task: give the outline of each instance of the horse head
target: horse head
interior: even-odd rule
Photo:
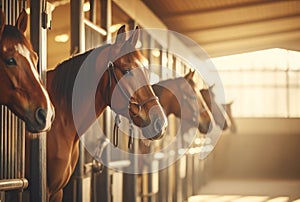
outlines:
[[[37,71],[37,63],[38,59],[37,55],[33,50],[30,42],[26,39],[24,34],[27,27],[28,18],[27,13],[23,10],[17,20],[15,26],[9,25],[5,25],[5,17],[3,12],[1,10],[0,29],[0,78],[1,82],[0,89],[0,104],[6,105],[10,109],[25,122],[27,129],[31,132],[39,132],[48,130],[50,127],[54,117],[54,108],[44,87]]]
[[[201,89],[200,92],[202,95],[207,105],[211,112],[216,123],[220,128],[224,130],[228,127],[225,115],[223,114],[225,113],[224,110],[222,110],[216,102],[215,99],[215,95],[212,90],[214,86],[211,86],[207,89]]]
[[[141,128],[145,137],[152,140],[159,139],[162,137],[166,129],[167,123],[167,119],[161,106],[157,98],[152,89],[146,74],[143,64],[143,57],[139,51],[135,48],[139,35],[139,29],[135,29],[129,39],[126,40],[125,26],[122,26],[118,31],[115,43],[111,45],[109,56],[110,58],[106,75],[111,84],[109,95],[110,99],[110,107],[118,114],[120,114],[126,117],[136,125]]]
[[[202,96],[199,91],[195,82],[193,79],[195,71],[191,71],[185,75],[184,78],[185,82],[183,85],[187,85],[185,83],[189,83],[189,88],[186,87],[181,85],[179,86],[181,93],[183,97],[184,103],[181,110],[183,112],[180,117],[188,123],[192,123],[197,126],[198,126],[198,130],[202,133],[206,134],[207,133],[211,130],[212,117],[210,111],[207,106]]]

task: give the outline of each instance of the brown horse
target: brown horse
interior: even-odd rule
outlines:
[[[167,116],[173,114],[184,121],[184,124],[181,124],[181,131],[182,133],[186,132],[189,128],[193,127],[197,127],[201,133],[208,133],[211,128],[211,124],[212,118],[210,111],[205,102],[202,96],[199,92],[194,81],[193,80],[194,72],[191,71],[183,77],[172,79],[165,80],[151,86],[158,97],[161,104],[164,109]]]
[[[27,19],[28,17],[24,9],[17,20],[15,26],[9,25],[5,25],[5,17],[3,12],[0,13],[0,79],[1,83],[0,88],[0,104],[5,105],[11,110],[20,118],[25,122],[27,130],[31,132],[40,132],[48,130],[50,127],[54,117],[54,109],[48,95],[36,70],[37,62],[38,58],[36,53],[33,50],[30,42],[24,36],[27,26]]]
[[[202,95],[208,107],[211,112],[216,123],[222,130],[226,130],[228,126],[228,124],[226,120],[226,117],[224,109],[221,109],[219,105],[215,100],[215,95],[212,90],[213,86],[212,86],[207,89],[201,89],[200,92]]]
[[[226,114],[226,122],[230,131],[233,133],[236,133],[237,131],[237,127],[234,119],[232,115],[232,112],[231,107],[233,103],[233,101],[225,104],[222,104],[222,106],[224,109],[226,113],[225,116]]]
[[[83,134],[103,111],[109,105],[115,112],[124,116],[131,120],[136,125],[142,128],[144,137],[152,140],[161,138],[167,126],[167,119],[145,75],[144,69],[140,67],[142,56],[135,48],[140,30],[136,29],[128,40],[126,40],[125,25],[119,29],[115,44],[108,44],[74,57],[60,64],[53,70],[47,72],[47,83],[48,91],[57,111],[57,115],[50,131],[47,136],[47,182],[50,201],[61,201],[62,197],[62,189],[67,183],[74,170],[78,157],[78,146],[79,136]],[[76,82],[81,79],[77,77],[82,68],[92,73],[82,77],[83,82],[79,84],[79,91],[76,92]],[[92,86],[94,81],[97,81],[95,92]],[[90,103],[90,99],[96,102]],[[124,51],[128,54],[122,55]]]

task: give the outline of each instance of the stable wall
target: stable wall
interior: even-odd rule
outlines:
[[[244,180],[253,179],[270,179],[278,180],[282,179],[291,180],[300,180],[300,119],[259,118],[240,118],[236,120],[238,128],[237,134],[230,134],[229,132],[225,132],[221,137],[214,151],[209,157],[213,159],[211,176],[209,177],[212,179],[228,179],[233,180],[240,179]]]

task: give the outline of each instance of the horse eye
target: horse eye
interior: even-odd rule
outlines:
[[[132,75],[132,72],[129,70],[122,70],[122,74],[125,75],[130,74],[128,75]]]
[[[8,66],[16,66],[17,64],[15,59],[14,58],[10,58],[6,60],[5,59],[5,64]]]

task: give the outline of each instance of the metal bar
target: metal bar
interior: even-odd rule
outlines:
[[[4,149],[4,153],[3,158],[4,166],[3,173],[4,171],[3,176],[6,177],[7,177],[7,115],[8,111],[6,107],[5,106],[4,115],[4,146],[3,144]]]
[[[84,4],[83,0],[73,0],[70,2],[71,16],[71,21],[70,23],[72,24],[71,29],[71,54],[73,54],[75,49],[78,49],[78,52],[81,53],[85,51],[85,47],[84,40],[85,36],[84,35],[84,21],[83,4]]]
[[[106,167],[105,166],[103,172],[99,175],[94,175],[94,177],[97,176],[97,179],[93,179],[97,182],[93,184],[93,191],[97,194],[96,199],[98,199],[97,201],[102,199],[108,202],[112,202],[111,187],[111,182],[112,182],[110,169]],[[112,21],[111,15],[112,11],[112,4],[111,0],[100,0],[100,5],[101,9],[100,14],[100,26],[106,30],[107,34],[103,38],[104,42],[106,40],[110,40],[111,38],[111,34],[109,30],[110,25],[111,27]],[[111,139],[111,130],[112,122],[111,113],[110,109],[106,108],[108,109],[104,111],[103,116],[103,126],[104,134],[106,134],[107,138]],[[107,151],[105,158],[109,161],[111,158],[110,154]],[[98,189],[101,185],[105,187],[105,189]]]
[[[71,26],[71,54],[75,52],[74,50],[76,50],[80,53],[84,52],[85,50],[85,42],[84,21],[84,16],[83,7],[84,1],[82,0],[72,0],[70,3],[71,22],[69,23],[73,26]],[[75,178],[74,182],[77,189],[73,192],[77,194],[74,201],[81,202],[83,201],[83,185],[84,169],[83,171],[84,165],[84,148],[83,144],[79,141],[79,156],[77,164],[74,173]]]
[[[7,176],[8,178],[12,178],[11,173],[12,175],[11,170],[11,146],[12,142],[11,144],[12,133],[11,128],[12,130],[12,122],[11,124],[12,118],[12,112],[8,110],[8,118],[7,116],[8,121],[7,128],[8,128],[7,137]]]
[[[89,0],[90,5],[89,18],[91,21],[91,22],[95,23],[96,21],[96,3],[98,3],[94,0]]]
[[[18,122],[19,127],[18,134],[21,134],[18,136],[19,140],[19,147],[18,151],[22,151],[19,156],[18,159],[19,164],[18,169],[19,173],[20,172],[18,177],[24,177],[25,175],[25,123],[20,120]],[[28,161],[27,163],[29,163]]]
[[[30,201],[47,201],[47,194],[46,183],[46,133],[42,133],[38,134],[30,134],[30,180]],[[37,1],[30,1],[30,24],[31,22],[30,31],[30,37],[33,48],[39,55],[39,60],[38,69],[42,79],[46,84],[46,66],[47,60],[46,53],[47,49],[46,44],[46,38],[47,34],[46,30],[42,28],[42,20],[41,20],[43,0]]]
[[[86,19],[84,19],[84,24],[89,27],[93,30],[100,34],[104,36],[108,35],[107,34],[106,30],[98,26],[92,22]]]
[[[16,121],[17,117],[13,114],[12,113],[11,131],[11,151],[10,149],[11,157],[11,178],[17,178],[16,174],[17,174],[16,166],[15,162],[16,163],[15,159],[16,159],[18,153],[16,149],[17,148],[16,146],[17,142],[16,135],[17,137],[16,130]]]
[[[4,142],[4,126],[3,122],[4,118],[4,106],[1,105],[0,108],[0,119],[1,117],[0,122],[0,146],[1,144],[0,151],[0,179],[3,179],[4,177],[4,164],[5,166],[4,161],[4,146],[3,148]],[[3,1],[2,2],[3,4]]]
[[[22,179],[6,179],[0,180],[0,191],[16,190],[19,189],[26,189],[28,186],[28,180],[24,178],[20,178]]]

